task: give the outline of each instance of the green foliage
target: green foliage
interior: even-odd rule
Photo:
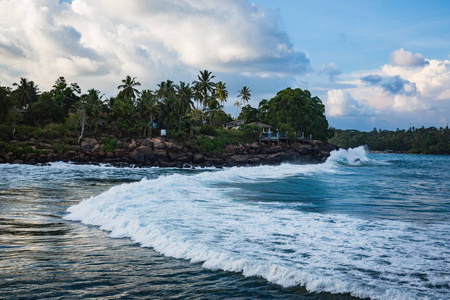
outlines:
[[[371,150],[378,151],[390,150],[394,151],[414,153],[443,154],[450,154],[450,131],[447,127],[438,129],[434,127],[426,128],[423,127],[419,128],[410,128],[407,130],[401,130],[397,129],[396,131],[380,130],[375,129],[370,132],[362,132],[355,130],[340,130],[336,129],[334,137],[329,142],[343,148],[353,148],[362,145],[367,145]]]
[[[40,155],[42,151],[34,150],[31,146],[27,146],[22,148],[15,145],[12,145],[5,142],[0,142],[0,154],[4,155],[5,154],[11,152],[17,157],[19,157],[24,154],[31,154]]]
[[[325,107],[322,102],[318,97],[312,97],[309,91],[305,90],[288,88],[278,92],[276,96],[267,103],[267,123],[279,129],[284,124],[289,124],[291,128],[298,132],[304,132],[308,137],[311,133],[315,139],[324,140],[324,141],[333,136],[333,132],[329,127],[328,122],[325,116]]]
[[[64,154],[65,152],[69,151],[70,147],[70,146],[64,143],[56,142],[52,144],[52,149],[54,149],[56,153],[60,154]]]
[[[52,139],[60,138],[68,136],[72,136],[69,130],[65,124],[60,124],[50,123],[43,128],[43,131],[46,137]]]
[[[216,133],[216,129],[212,126],[210,125],[205,125],[201,127],[199,127],[199,133],[202,134],[210,136],[214,136],[218,133]]]
[[[46,124],[53,122],[54,123],[61,123],[64,118],[64,112],[60,105],[56,104],[53,99],[52,94],[48,92],[46,92],[39,96],[39,100],[35,103],[32,103],[29,107],[25,115],[25,120],[28,124],[32,125],[36,125],[43,126]]]
[[[244,106],[243,106],[240,113],[238,117],[238,119],[244,119],[245,121],[245,123],[250,123],[259,121],[258,120],[258,111],[257,109],[252,107],[248,104]]]
[[[113,151],[116,149],[117,145],[117,141],[113,139],[103,138],[105,139],[102,139],[101,143],[104,145],[103,150],[112,152]]]

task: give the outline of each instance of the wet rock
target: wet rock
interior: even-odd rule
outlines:
[[[153,151],[151,147],[149,146],[139,146],[139,147],[134,150],[134,151],[130,153],[130,157],[134,162],[139,163],[143,163],[147,160],[150,160],[155,156]]]
[[[193,163],[196,164],[202,164],[204,161],[204,156],[201,154],[195,154],[193,157]]]
[[[167,153],[165,150],[161,149],[154,151],[154,158],[155,160],[160,162],[164,162],[168,160]]]

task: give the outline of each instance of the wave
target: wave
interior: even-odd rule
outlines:
[[[112,238],[130,238],[144,247],[150,247],[165,255],[203,264],[204,268],[240,272],[245,276],[258,276],[285,287],[301,285],[314,292],[349,293],[355,296],[382,299],[442,298],[443,293],[448,292],[448,277],[449,258],[444,256],[449,246],[446,237],[448,226],[439,224],[428,228],[423,228],[410,223],[394,221],[368,221],[345,215],[310,213],[269,203],[244,202],[238,197],[243,187],[239,183],[272,181],[294,176],[309,176],[317,174],[334,174],[339,171],[339,163],[356,164],[369,161],[363,148],[334,151],[326,163],[318,165],[289,165],[234,168],[196,173],[172,174],[116,186],[97,196],[84,200],[68,209],[65,219],[99,226],[103,230],[109,231]]]

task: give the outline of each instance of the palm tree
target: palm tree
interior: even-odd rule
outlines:
[[[193,106],[193,100],[192,102],[193,95],[192,90],[190,86],[184,82],[180,82],[180,85],[176,87],[177,93],[175,102],[175,106],[176,110],[179,115],[179,120],[181,124],[181,121],[182,117],[189,113],[191,109]]]
[[[200,83],[196,81],[193,82],[193,88],[192,86],[193,92],[193,97],[194,99],[197,103],[197,111],[199,108],[199,102],[201,102],[202,98],[202,92]]]
[[[141,96],[137,105],[138,110],[138,114],[142,120],[143,129],[144,127],[143,134],[145,135],[147,129],[149,135],[150,133],[150,129],[153,125],[154,119],[158,114],[160,110],[160,107],[155,95],[153,94],[151,90],[143,90]]]
[[[209,95],[214,93],[215,83],[211,81],[211,80],[216,77],[210,72],[206,70],[202,71],[200,71],[200,75],[198,75],[198,80],[199,88],[201,91],[203,106],[203,110],[205,110],[208,104]]]
[[[209,102],[208,109],[206,110],[206,114],[208,119],[210,123],[210,125],[215,126],[223,121],[226,116],[225,112],[223,111],[221,106],[219,102],[214,99]]]
[[[236,120],[239,114],[240,101],[238,100],[234,103],[235,104],[233,105],[237,107],[236,118],[235,116]]]
[[[14,86],[17,86],[17,89],[13,92],[17,95],[19,104],[21,108],[25,108],[26,107],[30,104],[38,101],[38,89],[37,85],[35,85],[33,81],[29,81],[25,78],[21,78],[19,83],[13,83]]]
[[[250,99],[251,95],[250,93],[251,91],[248,87],[244,86],[241,90],[237,91],[239,92],[239,97],[241,98],[242,104],[243,105],[244,105],[246,101],[248,103]]]
[[[134,87],[142,85],[140,83],[136,81],[136,77],[131,78],[128,74],[125,79],[122,80],[122,84],[118,86],[118,89],[122,89],[124,96],[134,99],[141,94],[140,93],[140,92]]]
[[[227,102],[228,92],[226,89],[226,84],[221,81],[220,81],[216,83],[215,89],[215,93],[217,98],[220,102],[223,108],[224,102]]]

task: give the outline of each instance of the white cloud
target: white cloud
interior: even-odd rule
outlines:
[[[427,64],[429,64],[428,63],[420,53],[414,54],[412,52],[406,51],[402,48],[398,50],[394,51],[390,54],[390,58],[392,65],[400,66],[405,67],[412,67],[423,66]]]
[[[327,99],[325,102],[327,115],[334,117],[347,117],[352,116],[352,117],[364,115],[370,115],[370,112],[366,109],[357,101],[352,97],[350,93],[340,89],[338,90],[332,90],[328,91],[327,95]]]
[[[110,0],[73,0],[71,4],[48,0],[26,0],[22,1],[0,0],[0,68],[14,70],[8,74],[0,74],[0,81],[4,84],[18,81],[17,74],[39,83],[45,88],[49,88],[58,76],[70,76],[69,81],[77,81],[84,88],[95,87],[115,93],[114,88],[126,74],[137,76],[140,81],[152,89],[158,82],[168,79],[189,81],[195,79],[197,72],[203,68],[214,72],[244,74],[251,77],[290,77],[310,70],[309,60],[304,53],[294,50],[286,33],[279,28],[278,16],[242,1],[237,0],[213,1],[202,0],[192,1],[176,1],[140,0],[132,1]]]
[[[409,126],[425,125],[444,126],[449,122],[450,110],[450,60],[425,59],[421,54],[414,54],[403,49],[399,49],[390,54],[391,63],[382,66],[378,69],[354,73],[342,77],[347,77],[347,83],[351,83],[350,87],[341,91],[332,90],[328,91],[327,115],[334,118],[344,118],[357,115],[371,115],[378,122],[384,121],[381,126],[401,127],[397,125],[397,119],[401,119],[402,124],[409,122]],[[361,112],[372,112],[372,114],[361,114]]]

